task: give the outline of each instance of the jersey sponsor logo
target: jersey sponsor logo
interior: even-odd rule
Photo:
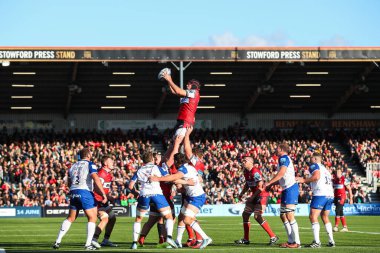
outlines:
[[[185,97],[183,98],[181,98],[180,101],[181,105],[183,103],[189,103],[189,98]]]
[[[189,90],[185,91],[187,92],[187,97],[194,98],[195,98],[195,90]]]

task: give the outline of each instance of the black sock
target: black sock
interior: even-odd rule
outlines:
[[[98,225],[95,230],[94,237],[93,235],[93,240],[97,240],[96,241],[98,240],[100,235],[102,231],[99,227]]]
[[[164,235],[165,225],[163,224],[157,224],[157,226],[159,237],[163,237]]]
[[[105,234],[104,239],[108,240],[109,239],[114,227],[116,220],[116,218],[113,218],[109,219],[109,220],[105,228]]]

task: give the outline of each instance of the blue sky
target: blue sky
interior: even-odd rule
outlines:
[[[0,46],[195,46],[342,46],[380,46],[380,33],[377,25],[380,6],[380,0],[268,0],[191,0],[187,1],[171,0],[166,1],[150,0],[35,0],[0,0],[1,19],[0,26]]]

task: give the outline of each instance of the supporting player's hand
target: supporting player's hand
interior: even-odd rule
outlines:
[[[190,136],[193,130],[193,126],[189,126],[187,127],[186,136]]]
[[[175,139],[175,143],[181,143],[183,141],[184,137],[183,135],[177,135]]]
[[[158,182],[159,180],[159,178],[155,176],[150,176],[149,179],[149,181],[154,182]]]
[[[351,198],[350,197],[349,204],[353,204],[353,199]]]
[[[305,179],[301,177],[296,177],[296,182],[300,183],[304,183],[305,181]]]
[[[193,179],[189,179],[186,181],[189,186],[194,186],[195,185],[195,181]]]

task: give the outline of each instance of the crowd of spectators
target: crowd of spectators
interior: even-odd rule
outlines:
[[[348,145],[351,150],[352,157],[357,158],[359,162],[363,165],[367,163],[380,163],[380,131],[372,130],[366,131],[360,131],[350,132],[346,133],[346,141]]]
[[[277,145],[285,140],[290,146],[291,151],[289,154],[293,161],[297,176],[306,176],[308,172],[308,167],[312,153],[317,150],[323,154],[323,161],[325,165],[332,173],[338,168],[342,169],[348,178],[355,180],[355,176],[351,174],[347,164],[343,160],[342,154],[333,148],[333,146],[322,137],[328,134],[319,131],[303,133],[299,132],[287,132],[275,130],[266,131],[262,130],[251,130],[247,131],[237,125],[223,131],[195,131],[193,135],[193,145],[203,149],[205,165],[207,169],[205,175],[205,188],[208,204],[231,204],[240,202],[238,196],[244,185],[244,181],[243,170],[240,162],[243,156],[249,155],[254,158],[255,164],[263,173],[265,179],[269,181],[276,173],[278,160],[276,152]],[[300,192],[299,203],[309,203],[311,199],[311,195],[310,186],[303,183],[300,187]],[[270,192],[270,203],[279,203],[281,194],[281,186],[273,186]]]
[[[77,153],[84,147],[91,147],[93,151],[93,162],[99,166],[101,157],[106,154],[111,154],[116,163],[113,172],[114,178],[111,193],[117,200],[117,204],[125,203],[126,187],[131,176],[137,169],[140,154],[151,147],[151,140],[157,137],[148,135],[146,130],[139,130],[126,132],[112,131],[101,134],[95,131],[85,131],[80,131],[55,133],[51,131],[16,132],[10,135],[4,130],[0,135],[0,206],[68,206],[69,202],[67,179],[68,168],[77,160]],[[130,205],[134,200],[127,201]]]
[[[165,147],[170,144],[171,130],[159,132],[155,126],[151,128],[124,132],[117,130],[101,133],[94,130],[90,131],[71,131],[55,132],[50,130],[14,132],[10,134],[6,129],[0,132],[0,206],[68,206],[69,202],[67,179],[67,171],[76,160],[78,151],[84,147],[92,147],[94,163],[100,166],[100,158],[106,154],[111,154],[116,162],[113,170],[114,180],[111,187],[111,193],[116,200],[116,205],[133,205],[137,201],[129,195],[127,191],[129,180],[141,163],[139,156],[145,151],[152,148],[152,143],[161,144]],[[254,158],[256,166],[262,169],[265,178],[269,179],[275,174],[278,158],[275,152],[277,145],[283,141],[287,141],[291,148],[289,155],[292,159],[298,176],[305,176],[308,172],[308,166],[311,154],[315,151],[320,151],[323,155],[323,163],[332,173],[338,168],[342,169],[351,182],[353,190],[357,197],[356,201],[363,202],[367,201],[366,193],[361,187],[360,180],[351,173],[347,164],[343,161],[341,153],[334,149],[329,140],[335,135],[331,132],[324,132],[317,130],[311,130],[302,132],[292,131],[266,130],[246,130],[240,125],[236,125],[224,130],[195,130],[192,135],[192,145],[202,148],[204,152],[204,160],[206,168],[204,176],[204,187],[207,194],[207,204],[240,203],[238,196],[244,185],[243,170],[240,163],[242,156],[250,154]],[[311,196],[310,187],[304,183],[300,188],[300,203],[309,203]],[[270,203],[279,203],[281,194],[280,186],[274,186],[270,192]],[[377,157],[370,159],[378,159],[379,149],[378,142],[369,141],[368,146],[374,150],[365,153],[370,155],[377,152]]]
[[[366,131],[358,131],[350,132],[346,133],[345,137],[346,139],[346,143],[348,147],[351,151],[351,155],[352,159],[356,160],[365,171],[368,163],[380,163],[380,131],[372,130]],[[377,166],[377,170],[375,167],[372,172],[370,172],[375,179],[377,179],[377,182],[380,182],[380,166]],[[371,184],[373,182],[368,182]]]

